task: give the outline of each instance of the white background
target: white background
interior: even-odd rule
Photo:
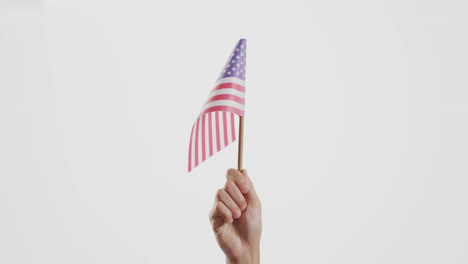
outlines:
[[[234,44],[241,36],[248,39],[245,141],[245,166],[254,182],[263,204],[262,261],[269,263],[468,263],[468,22],[466,1],[283,1],[166,1],[77,1],[1,0],[0,11],[0,263],[223,263],[224,256],[217,246],[208,221],[208,215],[216,190],[223,186],[225,169],[236,166],[236,145],[231,145],[187,175],[187,156],[190,128]]]

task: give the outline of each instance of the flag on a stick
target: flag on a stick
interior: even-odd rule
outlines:
[[[235,116],[244,117],[245,93],[246,43],[246,39],[240,39],[234,48],[207,99],[200,113],[192,127],[189,146],[188,167],[189,172],[215,153],[219,151],[236,140]]]

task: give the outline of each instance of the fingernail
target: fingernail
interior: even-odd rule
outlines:
[[[247,208],[247,204],[244,204],[241,209],[243,211]]]
[[[234,213],[234,218],[237,218],[235,219],[240,218],[241,214],[241,212],[236,210],[235,215]]]
[[[248,192],[249,190],[249,188],[247,184],[245,183],[244,182],[241,186],[241,190],[243,194],[244,192],[244,194]]]
[[[248,178],[248,174],[246,169],[245,168],[242,172],[242,175],[245,176],[243,177],[247,179]]]

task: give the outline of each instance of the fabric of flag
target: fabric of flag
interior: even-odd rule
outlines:
[[[221,73],[215,83],[199,115],[192,128],[190,139],[188,161],[188,170],[189,172],[215,153],[219,151],[236,140],[235,115],[240,116],[244,116],[245,95],[246,39],[241,39],[237,43],[229,57]]]

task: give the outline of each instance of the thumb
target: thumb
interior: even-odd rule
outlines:
[[[253,205],[259,205],[260,203],[260,201],[258,197],[252,182],[249,177],[247,171],[248,170],[243,169],[241,172],[244,177],[246,181],[249,186],[249,191],[248,193],[244,195],[248,203],[250,203]]]

